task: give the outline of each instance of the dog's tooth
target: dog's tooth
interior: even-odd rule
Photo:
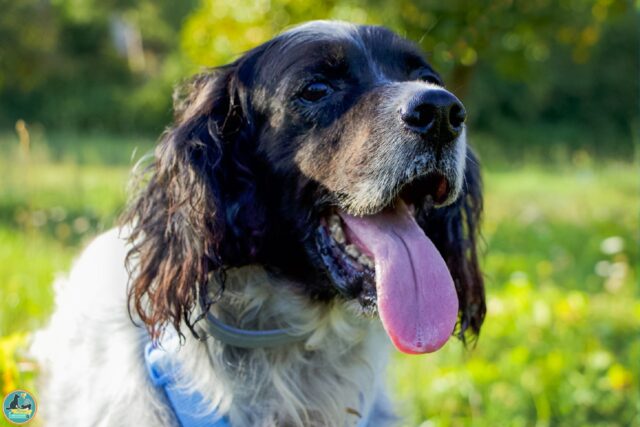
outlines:
[[[352,257],[356,259],[358,259],[360,255],[360,253],[356,246],[354,244],[350,244],[345,247],[345,252]]]
[[[344,244],[346,241],[345,235],[343,230],[341,227],[337,226],[334,231],[333,227],[332,230],[332,235],[335,241],[340,244]]]
[[[332,214],[328,219],[328,223],[331,234],[335,241],[340,244],[344,244],[346,241],[345,235],[342,226],[341,221],[338,215]]]
[[[358,262],[361,264],[370,268],[374,268],[376,266],[375,265],[372,259],[366,255],[364,254],[363,254],[358,258]]]

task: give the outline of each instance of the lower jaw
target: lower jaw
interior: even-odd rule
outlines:
[[[338,250],[336,249],[333,241],[325,227],[321,225],[317,231],[317,236],[316,245],[328,276],[341,297],[349,301],[356,301],[360,307],[359,314],[367,316],[377,316],[377,294],[375,284],[375,271],[368,268],[361,271],[349,264],[355,264],[355,260],[344,260],[337,259],[342,256],[334,252]]]

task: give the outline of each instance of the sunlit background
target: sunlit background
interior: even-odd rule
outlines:
[[[198,0],[0,0],[0,393],[22,388],[36,392],[37,367],[25,354],[32,331],[44,324],[53,307],[52,280],[69,268],[74,256],[98,232],[111,228],[126,199],[126,180],[132,164],[152,148],[156,137],[171,121],[171,87],[191,74],[228,61],[287,27],[304,20],[327,18],[385,25],[420,44],[449,86],[468,107],[470,140],[482,159],[486,188],[483,264],[487,282],[488,316],[477,345],[466,348],[454,340],[434,356],[396,356],[388,378],[393,397],[405,426],[640,426],[640,295],[637,284],[640,177],[634,157],[639,138],[640,1],[604,0],[395,0],[268,0],[258,1]]]

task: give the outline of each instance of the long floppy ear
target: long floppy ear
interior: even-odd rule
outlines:
[[[478,334],[484,320],[486,310],[483,277],[479,267],[478,258],[478,252],[479,226],[483,210],[482,183],[478,160],[472,150],[468,148],[463,188],[459,197],[453,204],[445,208],[419,211],[419,222],[445,259],[454,280],[460,304],[460,318],[456,333],[464,342],[466,332],[470,331],[474,336]]]
[[[126,259],[132,278],[129,289],[129,306],[136,311],[155,340],[167,324],[172,324],[180,333],[180,324],[184,320],[193,332],[189,317],[199,295],[206,295],[210,273],[222,272],[222,268],[248,262],[257,253],[263,231],[263,210],[258,206],[253,163],[253,127],[246,86],[238,71],[245,64],[240,61],[198,76],[175,93],[175,124],[163,134],[155,151],[154,163],[144,172],[139,191],[123,217],[123,224],[130,228],[129,240],[132,248]]]

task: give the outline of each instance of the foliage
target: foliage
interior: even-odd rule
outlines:
[[[528,63],[545,61],[557,42],[571,46],[574,59],[583,62],[589,57],[590,49],[598,42],[602,27],[606,19],[629,12],[630,7],[627,2],[618,0],[595,0],[579,2],[568,0],[558,2],[501,0],[497,1],[484,0],[478,1],[459,0],[449,1],[406,0],[396,1],[373,0],[331,1],[318,4],[286,0],[267,1],[263,0],[243,1],[242,6],[219,0],[204,0],[197,11],[191,15],[184,27],[182,40],[186,51],[195,63],[214,65],[227,60],[257,44],[264,42],[285,27],[311,19],[339,19],[355,22],[387,25],[420,44],[428,52],[432,52],[432,59],[438,68],[448,70],[457,65],[469,67],[475,65],[479,58],[494,65],[506,74],[519,77],[526,76]]]
[[[627,282],[627,288],[615,293],[606,292],[591,293],[565,290],[560,286],[543,286],[531,282],[528,276],[515,272],[504,288],[490,295],[486,328],[475,349],[467,351],[451,342],[442,352],[422,358],[399,357],[391,372],[391,377],[397,388],[397,402],[410,417],[404,425],[415,426],[428,419],[431,426],[495,426],[499,425],[518,426],[541,425],[576,426],[628,426],[637,421],[640,398],[637,361],[640,357],[640,344],[631,337],[638,326],[639,304]]]
[[[544,147],[549,153],[559,144],[575,149],[588,148],[591,152],[627,156],[632,152],[632,135],[639,125],[638,85],[640,40],[638,15],[628,0],[496,0],[331,0],[320,3],[307,0],[195,0],[179,1],[83,0],[19,1],[0,0],[0,25],[0,127],[11,127],[18,119],[45,124],[48,129],[99,130],[158,134],[170,120],[171,86],[203,67],[221,65],[289,26],[310,19],[327,18],[386,25],[420,44],[457,94],[465,99],[473,126],[498,135],[503,142],[520,129],[535,127],[550,137],[534,140],[525,136],[522,144]],[[601,144],[606,139],[617,144]]]
[[[18,119],[41,122],[49,127],[61,129],[93,129],[130,130],[159,132],[170,119],[171,87],[181,76],[179,70],[178,33],[182,19],[193,6],[193,1],[130,1],[64,0],[15,2],[8,0],[0,0],[3,12],[0,22],[0,32],[3,42],[0,48],[0,125],[10,126]]]
[[[499,150],[513,159],[533,147],[546,148],[548,154],[557,153],[559,149],[573,151],[586,148],[596,157],[616,155],[621,158],[633,156],[633,137],[637,138],[640,124],[640,106],[637,95],[640,91],[640,56],[632,53],[640,51],[639,17],[633,13],[616,20],[616,25],[605,26],[600,32],[602,40],[590,50],[589,60],[583,64],[574,62],[571,46],[558,46],[550,51],[548,59],[529,68],[531,74],[521,79],[504,78],[480,63],[474,76],[466,106],[473,116],[472,122],[474,129],[490,132],[502,142]]]
[[[485,227],[486,256],[483,262],[488,284],[488,317],[478,342],[466,350],[454,339],[436,354],[416,357],[397,355],[388,378],[406,426],[467,426],[590,425],[599,426],[638,425],[640,379],[640,345],[635,337],[640,327],[640,299],[636,291],[638,248],[637,210],[631,209],[639,189],[635,169],[629,164],[596,162],[584,152],[546,167],[495,164],[484,150],[489,140],[482,135],[477,139],[485,167],[487,201]],[[28,146],[12,135],[0,136],[0,167],[4,172],[0,187],[0,388],[23,387],[36,392],[34,381],[38,369],[25,354],[31,332],[44,324],[52,308],[52,283],[56,275],[67,270],[80,249],[97,233],[110,227],[125,201],[126,179],[133,162],[151,148],[152,141],[137,139],[112,141],[105,135],[51,135],[32,133]]]

